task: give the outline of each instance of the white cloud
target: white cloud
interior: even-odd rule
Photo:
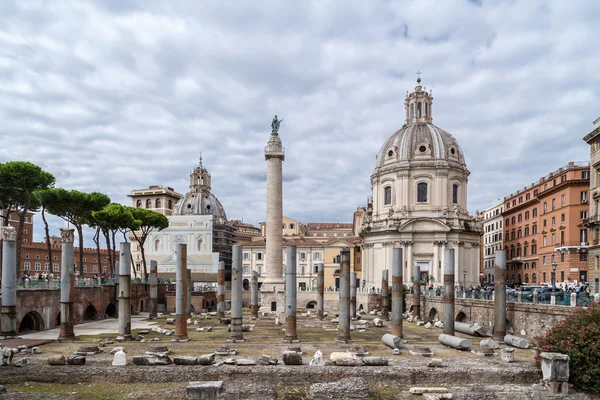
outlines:
[[[422,70],[423,84],[434,92],[434,123],[454,134],[463,148],[471,175],[469,182],[469,208],[472,213],[572,160],[586,160],[589,151],[581,138],[592,129],[591,121],[598,117],[599,57],[594,47],[600,34],[600,4],[588,1],[552,2],[537,1],[419,2],[308,1],[304,2],[191,2],[103,1],[91,2],[2,2],[0,6],[0,160],[28,160],[43,166],[57,177],[57,186],[106,193],[114,200],[129,205],[128,192],[154,184],[164,184],[186,193],[189,173],[201,151],[213,178],[213,191],[225,207],[229,218],[242,218],[253,223],[264,220],[266,166],[263,153],[273,113],[284,119],[280,130],[286,151],[284,166],[284,214],[306,221],[351,221],[352,212],[370,195],[369,179],[380,144],[403,125],[405,92],[414,89],[415,71]]]

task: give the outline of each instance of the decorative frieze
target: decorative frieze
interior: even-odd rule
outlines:
[[[4,226],[6,227],[2,227],[1,231],[2,233],[2,240],[11,241],[16,241],[16,231],[14,227],[10,226]]]
[[[74,241],[74,229],[66,229],[62,228],[60,229],[61,235],[61,242],[64,243],[73,243]]]

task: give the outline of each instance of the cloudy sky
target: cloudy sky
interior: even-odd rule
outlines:
[[[414,89],[417,70],[422,72],[423,85],[434,92],[434,123],[454,134],[464,151],[470,172],[468,206],[471,214],[571,161],[585,161],[590,153],[582,138],[593,129],[592,121],[599,117],[600,55],[597,50],[600,33],[600,1],[347,1],[121,1],[6,1],[0,3],[0,161],[28,160],[55,174],[59,188],[105,192],[115,201],[129,205],[128,192],[154,184],[168,185],[185,194],[189,175],[201,152],[213,179],[213,191],[225,207],[229,219],[241,219],[256,224],[265,218],[266,174],[264,151],[274,113],[284,119],[280,132],[286,151],[284,166],[284,215],[306,222],[332,221],[351,222],[352,214],[371,192],[369,179],[380,145],[403,124],[405,93]],[[36,239],[42,240],[41,220],[37,220]]]

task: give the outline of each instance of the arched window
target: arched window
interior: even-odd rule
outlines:
[[[529,275],[527,274],[525,274],[524,282],[527,283],[529,283]]]
[[[202,243],[203,241],[201,237],[199,240],[198,238],[197,245],[197,250],[200,251],[202,250]]]
[[[533,273],[532,276],[532,283],[537,283],[537,277],[535,273]]]
[[[425,115],[426,117],[429,113],[428,109],[428,105],[429,104],[425,103]]]
[[[384,205],[390,205],[392,202],[392,191],[391,186],[386,186],[384,189]]]
[[[531,268],[534,269],[536,268],[536,262],[532,262]]]
[[[160,242],[159,239],[156,239],[154,243],[154,251],[158,251],[160,246]]]
[[[458,202],[458,193],[459,185],[457,184],[453,184],[452,189],[452,202],[455,204],[459,203]]]
[[[414,121],[414,104],[413,102],[410,106],[409,119],[410,123],[413,123]]]
[[[428,201],[427,196],[428,187],[427,183],[421,182],[417,184],[417,202],[426,202]]]
[[[421,118],[422,112],[422,103],[420,102],[418,102],[417,107],[417,118]]]
[[[150,199],[149,199],[147,200],[146,201],[146,207],[147,209],[152,208],[152,204]]]
[[[136,203],[136,207],[139,208],[143,207],[142,206],[142,201],[138,199]]]
[[[155,208],[161,208],[161,201],[160,199],[156,199],[155,204]]]

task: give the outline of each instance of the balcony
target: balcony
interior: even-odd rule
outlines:
[[[598,214],[596,215],[591,215],[589,218],[583,219],[583,225],[586,226],[591,226],[600,225],[600,215]]]

